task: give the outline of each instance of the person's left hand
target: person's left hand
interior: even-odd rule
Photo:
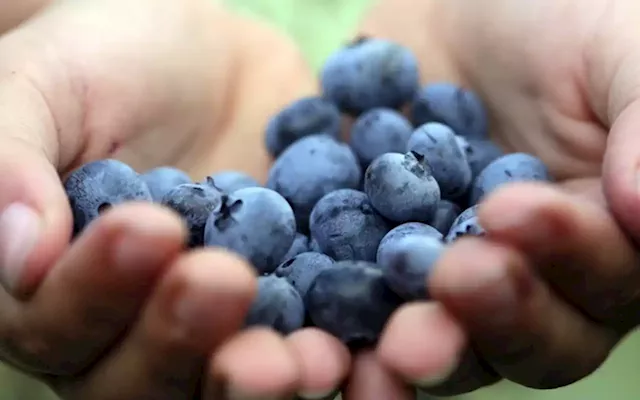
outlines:
[[[358,370],[364,364],[355,360],[354,378],[363,377],[351,392],[350,399],[375,398],[374,389],[387,394],[384,398],[412,399],[415,386],[437,396],[470,392],[504,379],[532,388],[545,389],[566,386],[589,375],[602,365],[616,345],[640,323],[640,264],[637,253],[640,236],[637,129],[640,124],[640,82],[637,74],[640,57],[640,39],[635,35],[639,12],[634,0],[587,0],[580,2],[558,0],[470,2],[462,0],[381,0],[362,28],[362,33],[390,39],[408,46],[419,56],[424,82],[447,81],[474,89],[485,101],[491,118],[491,135],[505,150],[531,153],[543,159],[556,179],[554,184],[514,184],[494,192],[479,209],[480,222],[487,232],[483,238],[462,238],[447,249],[427,283],[434,302],[411,303],[398,310],[388,324],[374,356],[367,358],[366,368],[377,371],[384,388],[368,382]]]

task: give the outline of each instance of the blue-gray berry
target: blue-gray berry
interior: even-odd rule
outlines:
[[[432,219],[429,224],[445,236],[448,233],[456,218],[460,215],[461,211],[460,207],[456,204],[452,202],[446,200],[442,200],[438,203],[438,207]]]
[[[421,222],[427,222],[431,220],[437,208],[437,204],[440,200],[440,189],[436,180],[421,154],[411,152],[406,154],[394,153],[387,153],[375,159],[367,169],[365,174],[364,189],[375,209],[382,215],[392,221],[399,223],[412,221]]]
[[[288,105],[271,119],[268,123],[265,136],[267,150],[273,157],[277,157],[289,146],[301,138],[317,134],[326,134],[336,139],[340,138],[341,130],[341,115],[337,107],[331,102],[324,98],[312,96],[299,99]]]
[[[286,280],[273,276],[262,276],[258,278],[258,293],[249,311],[245,321],[245,326],[262,326],[269,327],[285,335],[293,332],[299,329],[304,325],[305,313],[304,303],[298,292]]]
[[[310,246],[310,241],[309,237],[305,235],[297,232],[295,238],[291,246],[288,251],[281,260],[281,263],[285,262],[291,259],[299,254],[311,251]]]
[[[270,169],[267,186],[281,194],[290,204],[294,212],[299,231],[303,233],[307,233],[309,226],[309,217],[313,208],[320,198],[335,190],[346,188],[356,189],[362,178],[362,171],[356,157],[348,146],[327,136],[316,135],[300,139],[284,151]]]
[[[335,52],[326,60],[321,73],[321,84],[324,96],[332,101],[344,112],[356,115],[371,109],[381,107],[397,109],[411,101],[419,86],[419,80],[418,61],[410,50],[390,41],[379,39],[360,38],[360,39]]]
[[[366,168],[374,159],[383,154],[391,152],[405,153],[408,141],[413,131],[413,127],[409,121],[401,114],[394,110],[382,108],[378,108],[369,111],[361,115],[355,122],[351,129],[350,138],[350,145],[363,167]]]
[[[403,300],[388,287],[385,281],[380,267],[372,263],[352,261],[337,262],[334,267],[322,271],[315,279],[304,299],[308,315],[315,326],[328,332],[338,338],[344,343],[353,347],[369,346],[376,343],[387,321],[393,312],[402,304]]]
[[[453,130],[447,126],[439,123],[428,123],[417,128],[408,141],[407,150],[422,155],[430,166],[433,175],[439,185],[442,198],[450,200],[456,199],[466,193],[472,181],[472,173],[465,154],[460,147]]]
[[[226,170],[228,171],[221,171],[210,176],[203,182],[223,192],[230,194],[238,190],[253,187],[261,187],[260,183],[252,177],[245,173],[240,171]]]
[[[324,270],[334,266],[334,260],[328,256],[320,253],[312,252],[305,252],[295,256],[281,264],[275,271],[274,275],[285,279],[297,290],[303,298],[318,274]]]
[[[417,126],[430,122],[437,122],[449,126],[459,135],[469,138],[484,139],[488,138],[488,118],[486,110],[482,101],[474,92],[450,83],[433,83],[425,86],[417,93],[412,105],[411,114],[413,122]]]
[[[261,274],[270,273],[274,271],[280,261],[290,248],[295,238],[296,232],[295,219],[291,208],[284,198],[270,189],[253,187],[239,190],[230,195],[224,195],[222,205],[210,215],[205,228],[205,245],[221,247],[228,249],[247,259],[256,269]]]
[[[546,166],[540,159],[532,155],[525,153],[511,153],[498,158],[485,167],[473,183],[471,191],[470,200],[471,204],[477,204],[486,196],[498,188],[506,184],[515,182],[538,181],[551,181],[552,179]]]
[[[375,261],[376,253],[379,243],[391,228],[386,220],[374,209],[365,193],[350,189],[342,189],[326,195],[315,206],[311,214],[310,223],[311,235],[317,242],[322,252],[339,261],[344,260],[354,260]]]
[[[189,233],[189,247],[196,247],[202,246],[204,242],[204,231],[207,220],[212,212],[221,205],[222,199],[222,193],[214,188],[203,184],[182,184],[171,190],[163,197],[161,203],[173,210],[181,216],[186,223]]]
[[[152,197],[146,184],[134,170],[127,165],[117,160],[108,159],[88,163],[73,171],[64,182],[64,186],[73,215],[74,235],[78,234],[104,211],[115,205],[130,201],[152,201]]]
[[[154,168],[140,175],[143,181],[146,183],[154,202],[161,202],[163,198],[169,191],[182,184],[192,183],[191,178],[183,171],[177,168],[168,166],[164,166],[162,167]]]
[[[384,250],[383,260],[378,262],[382,268],[385,281],[390,288],[404,299],[408,301],[428,299],[427,281],[437,262],[445,248],[443,241],[431,236],[426,235],[414,234],[402,238],[389,244]]]

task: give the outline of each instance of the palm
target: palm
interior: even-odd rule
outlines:
[[[424,81],[452,80],[470,86],[483,97],[491,115],[491,133],[494,139],[508,150],[529,152],[538,155],[548,164],[554,175],[560,181],[599,176],[606,143],[606,129],[599,120],[600,111],[595,111],[590,99],[604,94],[590,93],[594,88],[590,81],[594,77],[588,69],[585,38],[596,34],[598,10],[583,10],[564,1],[520,2],[512,6],[495,4],[491,6],[461,1],[445,2],[437,1],[423,2],[435,19],[417,24],[412,32],[409,24],[395,19],[385,3],[375,10],[363,28],[367,32],[374,32],[409,45],[419,56]],[[409,0],[393,1],[394,9],[413,9],[417,5]],[[427,26],[430,32],[415,32]],[[422,18],[426,13],[412,12]]]
[[[604,97],[604,93],[589,93],[594,87],[591,81],[594,77],[590,69],[587,38],[594,36],[600,28],[592,11],[585,11],[556,1],[552,2],[518,3],[515,13],[509,6],[496,6],[498,10],[510,10],[508,15],[489,15],[488,10],[480,7],[466,7],[468,14],[461,15],[463,19],[475,12],[486,15],[474,20],[485,21],[484,17],[493,19],[492,25],[480,22],[460,21],[467,30],[459,33],[466,45],[453,48],[454,56],[459,62],[465,78],[484,96],[493,118],[495,138],[508,149],[531,152],[543,158],[559,180],[599,176],[606,143],[606,131],[589,98]],[[560,23],[572,11],[572,18]]]
[[[259,177],[266,169],[268,159],[259,139],[267,118],[288,101],[312,90],[310,73],[291,43],[266,27],[238,17],[209,1],[195,0],[181,2],[144,0],[131,4],[125,1],[96,1],[80,4],[72,1],[56,3],[40,18],[31,21],[38,41],[48,48],[27,55],[36,69],[38,89],[49,99],[57,99],[49,104],[60,133],[60,147],[65,149],[57,166],[63,173],[90,159],[114,155],[140,170],[164,164],[175,165],[199,178],[219,168],[241,169]],[[291,77],[282,87],[255,95],[256,83],[275,82],[282,75]],[[266,63],[261,52],[265,48],[281,50]],[[228,29],[221,35],[221,23]],[[246,157],[235,157],[241,151]],[[123,5],[128,13],[122,14]]]

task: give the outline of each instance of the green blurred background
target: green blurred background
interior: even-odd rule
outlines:
[[[328,53],[347,38],[372,0],[225,0],[231,5],[241,11],[267,19],[294,37],[305,55],[314,67],[318,68]],[[568,388],[549,391],[537,391],[524,389],[510,384],[500,384],[457,399],[464,400],[596,400],[608,398],[619,400],[640,400],[640,350],[640,335],[636,334],[629,337],[614,353],[610,360],[593,376]],[[0,365],[0,400],[57,400],[47,388]]]

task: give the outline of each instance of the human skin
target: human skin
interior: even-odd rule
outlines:
[[[283,338],[266,329],[237,333],[256,286],[249,268],[231,255],[211,250],[185,253],[179,246],[184,233],[178,220],[153,206],[134,205],[110,212],[73,246],[68,245],[70,213],[57,178],[85,161],[115,155],[140,170],[171,163],[199,178],[221,168],[237,168],[263,180],[270,162],[261,142],[266,119],[289,101],[318,91],[311,72],[290,40],[261,23],[236,16],[209,1],[95,0],[81,3],[63,0],[0,39],[0,105],[0,173],[0,207],[14,206],[0,216],[0,253],[3,257],[0,327],[2,358],[52,385],[65,398],[111,399],[142,398],[165,392],[188,398],[199,389],[194,376],[203,371],[204,399],[222,399],[221,387],[255,397],[285,398],[292,393],[328,393],[349,376],[343,395],[348,399],[411,398],[410,384],[441,395],[469,391],[504,378],[532,387],[557,387],[585,377],[604,361],[612,347],[637,323],[637,290],[640,286],[634,248],[620,226],[634,239],[640,231],[636,209],[634,125],[636,117],[638,39],[633,37],[638,8],[631,0],[590,0],[588,8],[566,0],[529,3],[498,0],[489,7],[457,0],[381,0],[371,11],[356,34],[390,38],[409,47],[419,56],[423,82],[446,80],[473,88],[487,101],[493,138],[507,150],[529,151],[543,159],[560,182],[554,185],[513,185],[489,198],[479,215],[489,234],[486,238],[462,240],[447,251],[429,284],[438,303],[413,303],[396,312],[377,348],[351,357],[335,339],[311,329]],[[125,236],[147,244],[121,250],[116,239]],[[162,318],[166,305],[175,305],[178,318]],[[198,298],[176,303],[176,293],[195,293]],[[106,257],[113,249],[127,254],[121,261]],[[126,327],[134,329],[114,347],[113,343]],[[162,255],[143,251],[149,247],[167,249]],[[21,238],[21,248],[31,252],[16,254],[16,237]],[[213,309],[214,304],[234,304],[229,308]],[[176,393],[165,387],[170,377]],[[143,262],[146,268],[126,268]]]

